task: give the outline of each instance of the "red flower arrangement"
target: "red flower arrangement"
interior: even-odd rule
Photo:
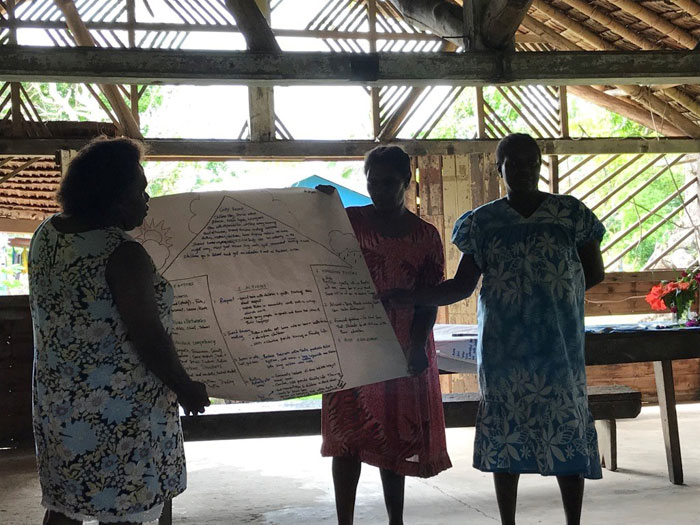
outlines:
[[[683,319],[687,320],[685,326],[699,326],[698,318],[689,319],[689,311],[693,302],[696,298],[700,287],[700,268],[690,272],[681,272],[680,276],[674,281],[662,281],[658,284],[653,286],[647,295],[646,300],[651,306],[653,310],[660,311],[670,310],[671,312],[676,313]]]

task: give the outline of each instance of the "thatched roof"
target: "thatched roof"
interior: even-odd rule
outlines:
[[[685,50],[695,48],[700,41],[700,4],[693,0],[534,0],[528,15],[570,43],[569,49],[598,50]],[[695,124],[700,123],[700,86],[694,85],[676,86],[652,86],[652,94]],[[537,35],[527,16],[519,30],[519,34],[540,37],[540,43],[528,43],[518,44],[518,50],[531,51],[564,50],[562,43],[549,34]],[[599,86],[598,89],[618,98],[623,102],[648,110],[647,106],[627,93],[622,93],[613,86]]]
[[[60,171],[53,157],[10,157],[8,158],[0,158],[0,177],[4,177],[14,172],[31,161],[31,164],[23,169],[19,173],[4,181],[0,186],[0,218],[40,220],[50,214],[59,211],[55,199],[55,193],[58,188],[61,177]]]

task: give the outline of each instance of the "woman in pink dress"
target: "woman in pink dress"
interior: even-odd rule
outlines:
[[[406,356],[410,376],[329,394],[323,396],[322,423],[322,455],[333,457],[333,477],[339,525],[351,524],[353,520],[356,490],[362,463],[379,467],[390,525],[403,524],[404,482],[406,476],[431,477],[452,466],[446,448],[443,410],[432,330],[437,310],[433,307],[412,307],[402,309],[387,309],[387,314]],[[366,155],[364,167],[372,205],[348,208],[347,212],[378,292],[399,288],[415,289],[437,284],[443,280],[444,266],[443,249],[438,230],[405,208],[404,199],[411,178],[410,159],[401,148],[381,146],[372,150]]]

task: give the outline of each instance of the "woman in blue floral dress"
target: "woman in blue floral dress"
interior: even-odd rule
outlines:
[[[158,519],[165,501],[184,491],[186,484],[184,453],[178,410],[178,401],[188,413],[200,413],[209,403],[204,385],[190,380],[177,358],[170,334],[173,291],[168,282],[157,273],[146,251],[125,232],[143,223],[147,210],[146,178],[141,167],[142,147],[129,139],[96,140],[81,150],[70,164],[57,195],[64,211],[45,221],[34,234],[29,254],[30,299],[35,335],[35,355],[33,401],[34,432],[46,525],[75,525],[84,520],[98,520],[102,523],[139,523]]]
[[[415,292],[395,291],[385,295],[386,300],[435,305],[451,304],[472,294],[479,279],[483,276],[478,309],[479,337],[477,353],[479,381],[482,398],[477,419],[473,465],[484,472],[493,472],[502,524],[514,524],[519,473],[536,473],[557,477],[561,491],[568,525],[579,524],[585,478],[596,479],[602,477],[594,423],[588,409],[584,353],[584,291],[603,280],[604,274],[600,245],[605,229],[593,213],[574,197],[541,192],[537,188],[542,156],[536,142],[529,135],[515,134],[502,139],[497,148],[497,165],[508,195],[466,213],[454,224],[453,241],[463,254],[455,277],[436,286]]]

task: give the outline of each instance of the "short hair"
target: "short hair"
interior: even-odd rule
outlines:
[[[496,157],[497,165],[501,166],[508,151],[511,151],[519,149],[529,149],[537,152],[538,159],[541,163],[541,151],[537,143],[533,137],[528,134],[522,133],[514,133],[506,136],[498,143],[496,151]]]
[[[143,158],[146,149],[140,142],[127,138],[109,138],[102,136],[93,140],[80,150],[70,162],[61,183],[56,196],[58,202],[65,213],[87,219],[99,221],[105,218],[114,205],[123,197],[125,192],[141,173],[135,168]]]
[[[381,164],[392,167],[400,174],[405,177],[406,181],[410,183],[411,177],[411,173],[410,158],[404,150],[397,146],[378,146],[366,153],[364,163],[364,171],[366,176],[371,167]]]

